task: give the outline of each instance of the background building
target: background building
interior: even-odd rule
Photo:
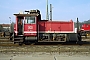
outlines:
[[[0,24],[0,32],[6,32],[10,31],[10,24]]]

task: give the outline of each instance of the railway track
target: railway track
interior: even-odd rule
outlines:
[[[0,46],[13,46],[15,44],[13,42],[9,40],[9,36],[5,36],[7,37],[0,37]]]
[[[15,44],[12,42],[8,40],[10,39],[2,39],[4,40],[0,39],[0,53],[24,53],[37,52],[50,52],[48,53],[57,52],[59,53],[64,52],[86,52],[90,53],[90,41],[89,43],[85,42],[81,42],[83,43],[85,43],[80,45],[78,44],[72,44],[68,43],[60,44],[42,44],[28,45],[24,45],[24,44],[21,46],[17,45],[19,44]]]
[[[86,40],[84,38],[82,42],[65,42],[65,43],[37,43],[37,44],[33,44],[33,43],[31,45],[90,45],[90,42],[89,39],[86,39]],[[6,36],[6,37],[0,37],[0,46],[19,46],[19,44],[14,44],[15,43],[9,40],[9,36]],[[23,45],[24,46],[24,44]],[[30,46],[30,45],[29,46]]]
[[[47,43],[43,43],[45,44],[41,43],[29,45],[22,44],[24,45],[21,46],[42,46],[40,45],[45,46],[71,46],[69,45],[74,46],[81,46],[79,45],[86,46],[86,45],[89,46],[90,45],[90,41],[86,42],[88,41],[84,41],[80,42],[77,42],[77,45],[75,42],[71,42],[61,43],[56,44],[58,43],[51,43],[53,44]],[[5,47],[12,46],[20,46],[18,44],[14,44],[13,42],[9,40],[9,37],[0,37],[0,46],[7,46]]]

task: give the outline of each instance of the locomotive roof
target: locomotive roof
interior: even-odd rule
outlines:
[[[13,14],[16,16],[38,16],[40,14]]]

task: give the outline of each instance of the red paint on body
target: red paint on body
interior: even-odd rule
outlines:
[[[64,22],[60,21],[41,21],[37,24],[39,24],[39,31],[56,31],[60,32],[60,33],[64,31],[69,32],[69,31],[73,32],[74,30],[74,22],[70,21],[66,22],[62,21]]]
[[[90,24],[83,24],[81,28],[81,30],[86,31],[90,31]]]
[[[36,24],[24,24],[24,35],[27,36],[25,35],[30,36],[36,36],[37,34]],[[25,34],[25,32],[26,32],[26,33]],[[31,32],[33,33],[30,33]]]

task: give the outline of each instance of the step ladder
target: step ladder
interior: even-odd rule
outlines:
[[[23,43],[24,39],[24,36],[22,35],[17,35],[19,36],[14,36],[14,41],[13,39],[14,43]]]

